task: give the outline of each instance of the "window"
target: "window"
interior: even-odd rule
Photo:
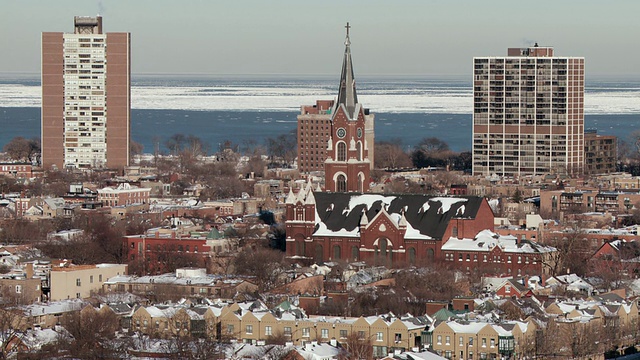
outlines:
[[[384,340],[383,335],[383,333],[381,332],[377,332],[376,337],[376,341],[379,341],[380,342]]]
[[[251,325],[246,325],[246,334],[252,334],[253,332],[253,326]]]
[[[76,286],[81,286],[81,281],[78,277],[76,280]]]
[[[459,337],[459,345],[462,346],[464,345],[464,339],[461,335],[461,337]]]
[[[491,338],[493,339],[490,339],[490,347],[493,347],[491,348],[495,347],[495,339]]]
[[[179,331],[181,328],[181,323],[180,321],[176,321],[175,324],[175,328]],[[146,323],[145,325],[146,328]],[[146,322],[146,320],[144,321]]]
[[[329,336],[329,330],[327,329],[321,329],[321,336],[323,339],[327,339]]]
[[[338,175],[336,183],[336,192],[346,192],[347,188],[346,183],[346,178],[343,174],[339,174],[341,175]]]
[[[91,275],[90,278],[90,283],[93,283],[93,275]]]
[[[483,255],[483,262],[487,262],[487,255]]]
[[[448,359],[451,359],[452,357],[452,352],[448,350],[444,352],[446,353],[445,354],[444,357]]]
[[[302,337],[310,337],[310,329],[308,328],[303,328],[302,331]]]
[[[439,335],[437,337],[437,344],[441,345],[442,343],[442,337],[443,336]]]
[[[284,327],[284,332],[285,336],[291,336],[292,329],[290,328],[292,327]]]
[[[445,345],[450,345],[450,336],[446,336],[445,339]]]
[[[266,326],[265,329],[265,335],[268,336],[272,336],[272,327],[270,326]]]
[[[510,293],[511,291],[511,287],[510,285],[506,285],[505,288],[505,293]]]
[[[99,282],[102,282],[103,281],[102,274],[99,274]]]
[[[394,339],[396,343],[400,343],[402,340],[402,334],[400,333],[395,333],[394,338]]]
[[[342,142],[339,142],[337,145],[337,161],[346,161],[346,143]]]
[[[16,285],[15,288],[15,292],[18,294],[22,293],[22,285]]]
[[[347,338],[347,330],[340,330],[339,335],[340,333],[340,338],[343,339]]]
[[[486,338],[482,338],[482,347],[486,347]]]
[[[520,256],[518,256],[518,263],[521,263],[522,261],[522,257]]]
[[[358,331],[357,336],[358,334],[358,339],[361,340],[365,339],[365,332],[363,331]]]
[[[234,325],[230,324],[228,324],[227,327],[227,334],[233,334],[234,332]]]
[[[473,337],[469,337],[469,346],[472,346],[473,344]]]
[[[155,328],[158,329],[159,329],[159,326],[160,324],[158,320],[156,320],[155,323]]]

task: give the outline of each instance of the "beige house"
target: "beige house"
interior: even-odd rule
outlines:
[[[74,265],[58,267],[52,267],[50,274],[50,281],[51,289],[50,300],[54,301],[58,300],[76,298],[85,298],[90,296],[94,293],[100,291],[105,281],[110,278],[119,275],[125,275],[127,272],[127,264],[98,264],[96,265]]]
[[[395,350],[414,350],[422,346],[422,334],[429,323],[424,318],[410,317],[377,316],[354,318],[332,317],[307,317],[298,310],[267,309],[261,302],[233,304],[222,307],[212,306],[198,306],[186,308],[181,305],[140,307],[134,312],[131,330],[163,338],[167,334],[175,334],[180,328],[184,333],[204,332],[208,337],[227,341],[234,340],[245,343],[262,344],[275,339],[299,345],[309,344],[315,341],[328,343],[333,341],[344,342],[350,334],[357,334],[358,338],[371,341],[376,355],[382,357]]]
[[[534,322],[506,322],[499,324],[493,324],[481,322],[460,323],[452,321],[447,321],[439,324],[432,332],[432,348],[436,353],[449,359],[495,359],[515,356],[528,352],[530,347],[534,340],[536,332],[536,326]]]
[[[87,305],[82,299],[73,299],[58,301],[54,301],[46,303],[36,303],[19,308],[20,312],[20,320],[16,322],[25,327],[32,327],[39,326],[43,328],[51,328],[60,323],[62,318],[66,314],[80,311]]]

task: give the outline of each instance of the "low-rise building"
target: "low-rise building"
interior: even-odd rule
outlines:
[[[149,197],[151,189],[149,188],[141,188],[133,186],[128,183],[122,183],[116,187],[107,187],[98,190],[98,201],[102,202],[106,206],[124,206],[136,204],[149,204]]]
[[[101,290],[104,283],[110,278],[120,275],[127,275],[127,264],[98,264],[96,265],[73,265],[53,267],[50,272],[50,283],[51,291],[50,300],[54,301],[66,299],[79,298],[86,298]]]
[[[32,164],[28,163],[0,163],[0,175],[7,176],[15,178],[23,179],[27,179],[32,177]]]
[[[184,298],[208,298],[213,297],[231,299],[238,294],[251,293],[257,291],[257,286],[251,282],[251,279],[241,278],[230,278],[225,276],[206,274],[205,269],[186,268],[188,269],[177,269],[175,273],[169,273],[161,275],[145,276],[122,275],[113,277],[104,282],[103,289],[104,293],[117,292],[127,292],[153,299],[164,299],[177,300]]]
[[[521,240],[514,236],[508,236],[499,235],[485,229],[472,238],[462,238],[452,237],[442,245],[442,250],[444,261],[462,270],[469,271],[478,270],[486,274],[529,275],[549,273],[553,254],[557,252],[555,248],[537,243],[529,240]]]

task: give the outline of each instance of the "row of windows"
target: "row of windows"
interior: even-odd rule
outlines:
[[[467,262],[472,260],[470,254],[463,255],[462,253],[458,253],[458,261],[462,261],[466,259]],[[445,261],[455,261],[455,255],[452,253],[445,253]],[[501,257],[494,255],[492,261],[495,262],[499,262],[503,261]],[[506,256],[506,263],[512,263],[512,256]],[[473,262],[478,262],[478,255],[474,253],[473,258]],[[518,255],[517,260],[519,264],[523,262],[523,257]],[[529,257],[524,256],[524,263],[529,265]],[[488,255],[484,254],[483,257],[483,262],[488,262]],[[536,264],[537,260],[534,256],[531,263]]]

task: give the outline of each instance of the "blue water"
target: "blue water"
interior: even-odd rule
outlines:
[[[335,77],[307,78],[285,77],[227,77],[146,75],[134,77],[132,83],[131,139],[142,144],[145,152],[152,152],[157,142],[162,150],[167,139],[177,133],[199,136],[208,146],[211,151],[216,151],[221,143],[228,140],[241,146],[250,141],[264,144],[266,139],[289,133],[296,128],[296,117],[302,104],[312,104],[317,99],[333,99],[337,90]],[[364,78],[358,82],[358,95],[363,102],[376,116],[375,141],[400,140],[407,151],[425,137],[436,137],[448,143],[452,150],[463,151],[471,149],[471,117],[472,97],[469,77],[442,78],[437,76],[425,78]],[[585,92],[591,99],[591,114],[585,116],[585,128],[598,130],[599,134],[614,135],[625,141],[631,141],[631,133],[640,130],[640,78],[588,80]],[[39,78],[34,75],[0,74],[0,147],[16,136],[40,137]]]
[[[130,112],[132,117],[131,135],[133,140],[142,144],[146,152],[153,152],[154,142],[159,142],[162,149],[165,141],[172,135],[178,133],[198,136],[206,142],[211,150],[217,150],[219,144],[228,139],[239,146],[251,139],[263,144],[265,139],[288,133],[296,128],[296,112],[218,111],[164,110],[149,110],[135,109]],[[382,113],[376,115],[375,137],[377,142],[401,139],[405,149],[415,146],[423,137],[436,137],[447,142],[452,150],[462,151],[471,149],[471,115],[455,114]],[[0,108],[0,123],[3,129],[0,133],[0,144],[4,144],[16,136],[31,137],[40,137],[40,108]],[[630,141],[631,133],[640,129],[638,115],[630,114],[620,115],[586,115],[585,120],[585,127],[598,129],[599,134],[614,135],[626,141]]]

